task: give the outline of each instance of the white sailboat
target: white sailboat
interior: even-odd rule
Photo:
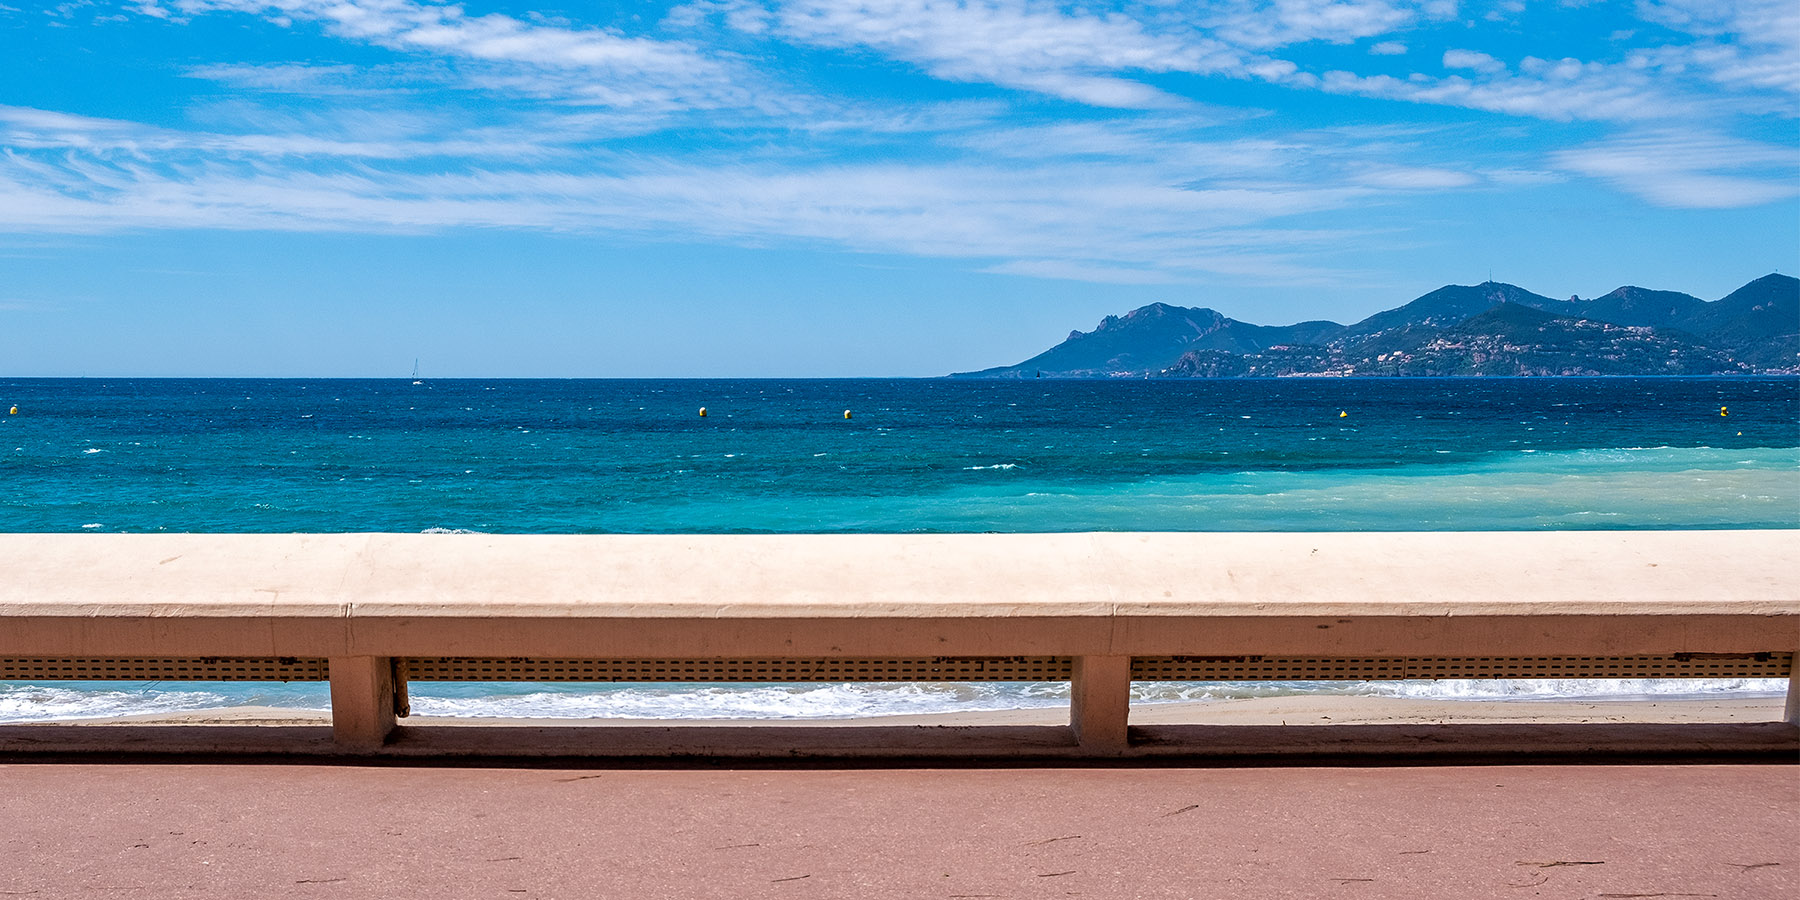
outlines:
[[[423,381],[419,377],[418,360],[416,357],[412,373],[412,384],[417,385],[422,385]]]

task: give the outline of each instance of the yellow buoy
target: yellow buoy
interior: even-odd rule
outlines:
[[[844,419],[848,420],[852,418],[852,414],[851,410],[845,410],[843,415]]]
[[[1340,411],[1339,416],[1341,418],[1347,417],[1347,411]]]
[[[9,413],[11,415],[16,415],[18,412],[18,406],[11,406]]]
[[[701,417],[706,417],[708,413],[707,408],[701,407],[698,411],[698,415]]]
[[[1727,407],[1722,406],[1720,409],[1720,416],[1728,416],[1728,411]]]

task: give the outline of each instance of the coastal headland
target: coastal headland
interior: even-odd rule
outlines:
[[[1091,332],[1073,331],[1064,342],[1019,363],[954,375],[963,378],[1208,378],[1318,376],[1640,376],[1800,373],[1800,280],[1773,272],[1713,302],[1678,292],[1623,286],[1600,297],[1558,300],[1509,284],[1447,285],[1396,308],[1378,312],[1350,325],[1313,320],[1284,326],[1251,324],[1207,308],[1154,303],[1104,320]]]

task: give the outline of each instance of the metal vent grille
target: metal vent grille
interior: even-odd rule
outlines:
[[[746,682],[1068,681],[1073,675],[1070,657],[938,657],[907,659],[680,659],[624,660],[484,658],[414,658],[402,660],[398,670],[406,681]],[[1131,664],[1134,681],[1307,681],[1472,678],[1785,678],[1793,668],[1794,653],[1694,653],[1617,657],[1373,657],[1351,658],[1263,656],[1138,657]],[[0,658],[0,681],[327,681],[326,659],[211,657],[184,658]]]
[[[39,681],[65,680],[130,681],[328,681],[327,663],[325,659],[205,657],[197,658],[0,658],[0,680]]]
[[[1532,657],[1344,658],[1263,656],[1135,657],[1132,667],[1134,680],[1156,681],[1371,680],[1482,678],[1766,678],[1787,677],[1793,665],[1793,653],[1762,652],[1756,653],[1692,653],[1613,657]]]
[[[1072,662],[1066,657],[957,658],[941,657],[924,659],[820,659],[774,660],[765,659],[549,660],[498,658],[408,658],[401,669],[408,681],[548,681],[625,682],[749,682],[1068,681],[1072,676]]]

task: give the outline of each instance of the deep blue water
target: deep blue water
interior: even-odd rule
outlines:
[[[1800,379],[1310,379],[1198,381],[698,380],[125,380],[0,380],[0,405],[20,410],[0,418],[0,531],[282,531],[695,532],[1432,529],[1608,527],[1792,527],[1800,522]]]
[[[287,531],[696,532],[1483,529],[1800,527],[1800,379],[1323,379],[1143,382],[782,381],[198,380],[0,380],[0,446],[0,531]],[[687,717],[835,717],[1067,704],[1067,685],[597,685],[415,684],[411,696],[420,714]],[[247,705],[325,708],[323,685],[0,683],[0,722]],[[1416,697],[1780,693],[1779,682],[1505,682],[1141,686],[1143,700],[1296,692],[1390,693]]]

